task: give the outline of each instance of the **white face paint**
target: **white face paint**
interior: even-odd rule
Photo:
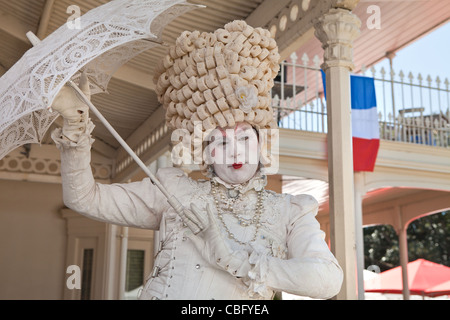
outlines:
[[[212,132],[211,139],[212,142],[208,151],[213,161],[213,167],[216,174],[220,178],[225,182],[232,184],[240,184],[246,182],[254,176],[259,166],[260,154],[258,137],[254,129],[247,123],[239,123],[233,128],[225,129],[217,128]]]

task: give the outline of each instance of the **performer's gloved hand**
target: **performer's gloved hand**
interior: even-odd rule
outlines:
[[[202,230],[198,235],[190,235],[188,236],[205,259],[213,265],[217,265],[234,276],[239,277],[246,277],[251,267],[251,266],[248,260],[248,254],[245,250],[237,251],[233,251],[228,243],[224,240],[213,214],[209,204],[207,206],[207,213],[206,217],[202,211],[192,203],[191,206],[191,211],[201,220],[203,225],[207,227]]]
[[[64,137],[72,141],[77,142],[80,134],[84,132],[89,116],[89,108],[79,97],[75,90],[66,84],[55,98],[51,107],[55,111],[56,111],[63,117],[64,121],[62,132]],[[90,91],[88,77],[83,73],[80,78],[79,88],[90,100]]]

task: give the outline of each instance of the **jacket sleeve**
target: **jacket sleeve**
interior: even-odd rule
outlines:
[[[90,218],[104,222],[133,227],[152,229],[159,229],[162,213],[167,209],[168,204],[163,194],[151,182],[149,177],[139,182],[119,184],[102,184],[95,182],[90,165],[91,155],[91,145],[93,141],[90,134],[95,126],[89,121],[86,133],[81,135],[77,142],[70,141],[61,137],[61,129],[57,129],[52,133],[52,137],[61,153],[61,172],[63,192],[63,199],[66,206],[73,210]],[[166,178],[161,176],[161,172],[157,172],[160,180]],[[177,179],[173,175],[167,179]]]
[[[320,230],[320,226],[315,217],[318,211],[318,203],[314,198],[308,195],[300,195],[291,197],[289,214],[290,218],[287,229],[287,259],[285,260],[265,255],[260,255],[255,252],[250,256],[250,261],[254,266],[249,275],[254,281],[249,287],[263,295],[269,288],[276,291],[282,291],[297,295],[323,299],[331,298],[339,292],[343,281],[343,272],[324,240],[324,233]]]

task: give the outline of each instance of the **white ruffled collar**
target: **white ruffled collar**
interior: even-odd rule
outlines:
[[[239,191],[242,195],[243,194],[252,189],[256,191],[260,191],[264,189],[264,188],[267,184],[267,179],[266,175],[263,175],[259,169],[251,179],[244,183],[238,184],[231,184],[224,181],[215,174],[212,175],[211,181],[215,182],[222,185],[227,189],[230,190],[230,189]]]

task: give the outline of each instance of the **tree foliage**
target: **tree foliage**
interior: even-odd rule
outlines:
[[[421,258],[450,267],[450,211],[445,211],[420,218],[415,220],[410,223],[407,229],[408,253],[409,262]],[[363,232],[364,238],[364,246],[365,266],[366,270],[370,265],[375,265],[379,267],[381,271],[387,270],[400,265],[398,237],[393,227],[389,225],[379,225],[364,228]]]

